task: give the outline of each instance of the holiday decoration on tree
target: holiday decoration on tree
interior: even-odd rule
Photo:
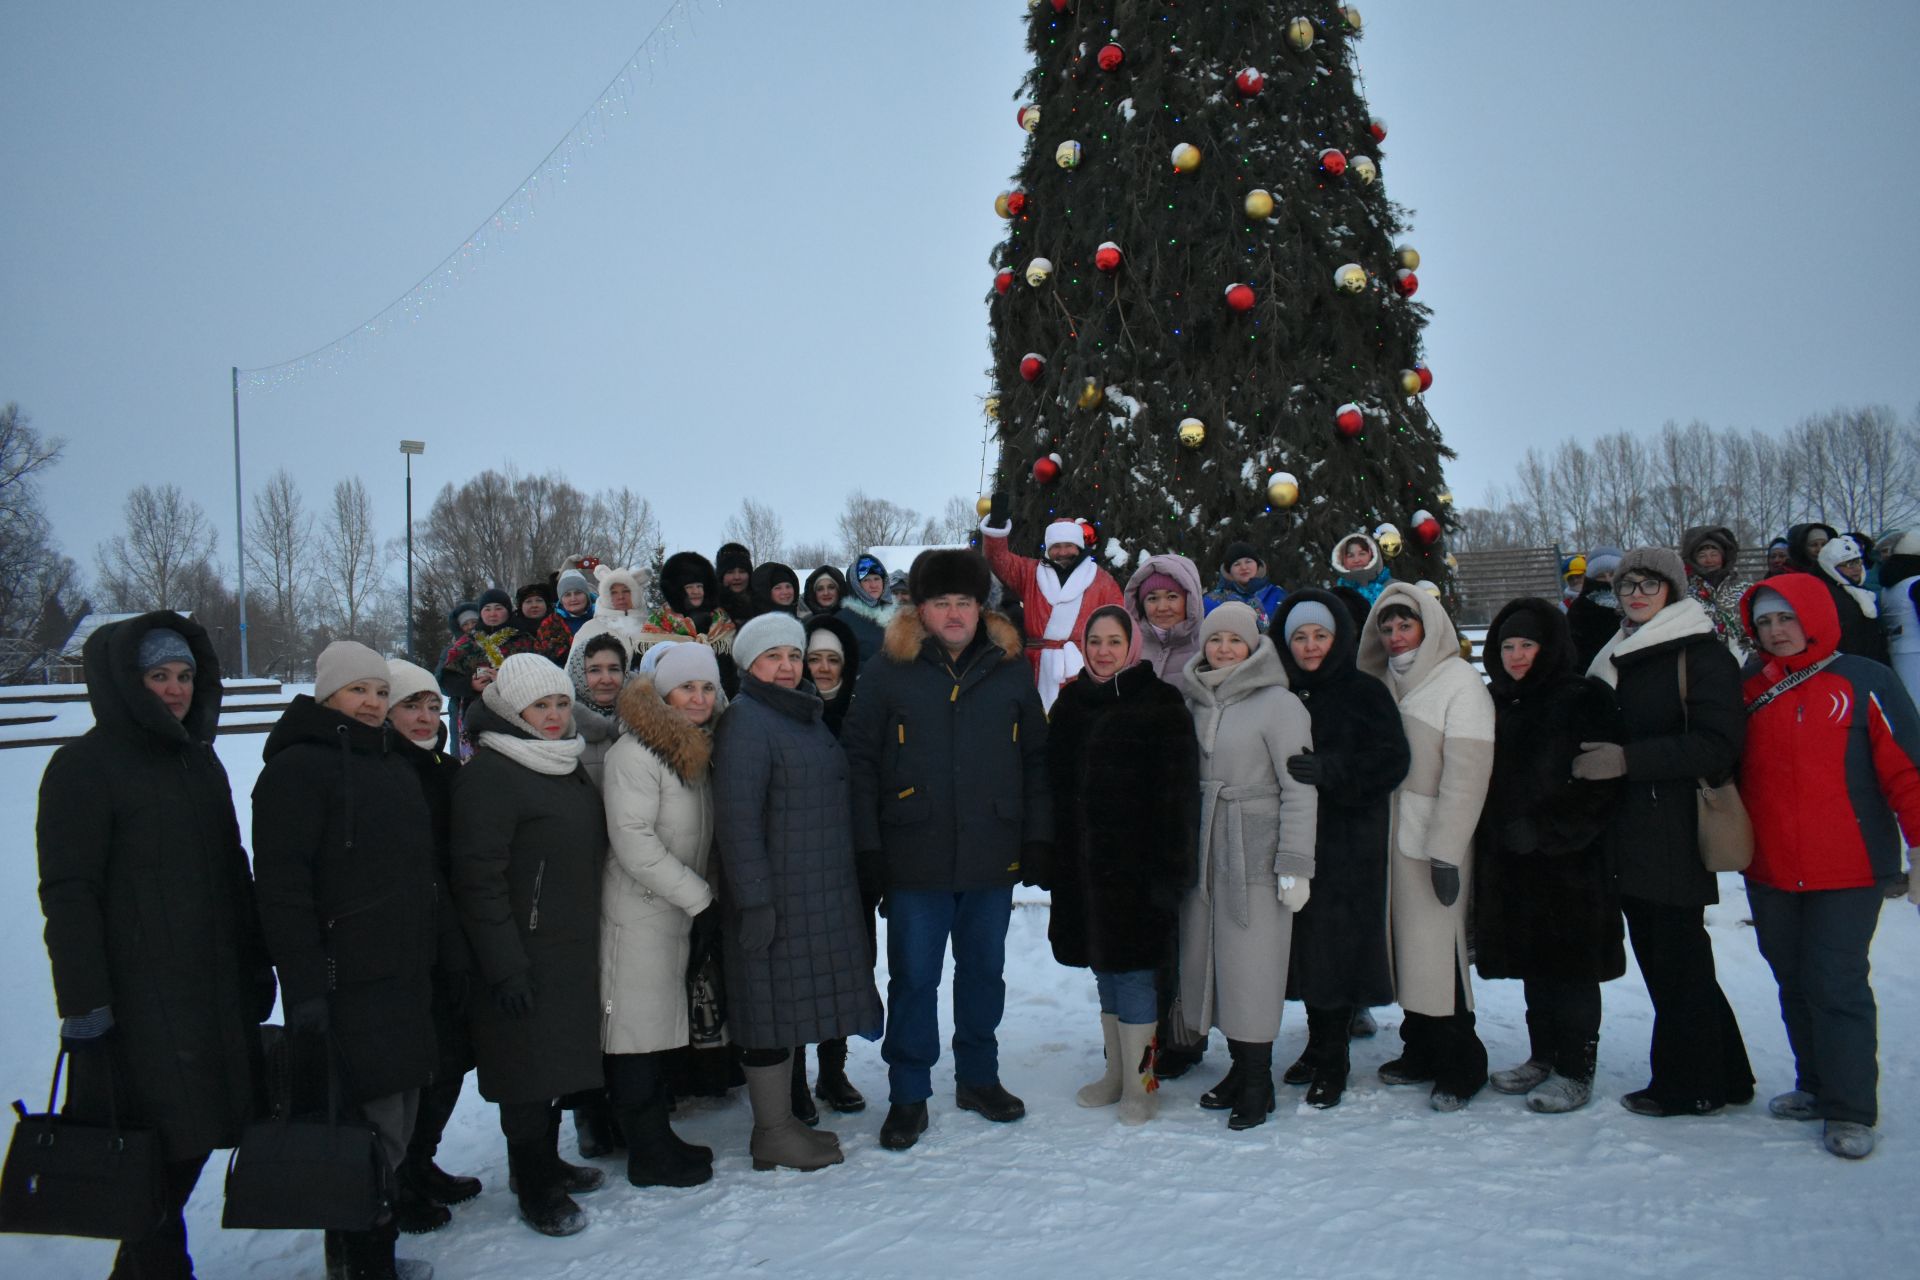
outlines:
[[[1418,276],[1411,270],[1403,268],[1396,271],[1396,289],[1401,296],[1410,298],[1417,292],[1419,285]]]
[[[1395,247],[1394,257],[1397,267],[1411,271],[1417,271],[1421,263],[1421,256],[1417,249],[1409,244],[1403,243]]]
[[[1412,527],[1415,535],[1423,545],[1431,546],[1440,540],[1443,531],[1439,521],[1430,511],[1422,509],[1415,512],[1412,519]]]
[[[1061,169],[1073,169],[1078,167],[1081,161],[1083,152],[1082,144],[1076,140],[1067,140],[1058,145],[1055,152],[1055,162]]]
[[[996,272],[994,283],[996,292],[1002,295],[1006,294],[1010,289],[1014,279],[1014,273],[1009,269],[1003,268]]]
[[[1272,578],[1288,586],[1326,581],[1329,549],[1351,530],[1381,528],[1393,550],[1396,578],[1447,580],[1444,557],[1454,509],[1441,499],[1447,450],[1428,413],[1422,332],[1431,312],[1417,290],[1405,212],[1393,202],[1379,147],[1386,130],[1359,92],[1357,10],[1325,0],[1302,0],[1278,10],[1263,0],[1220,0],[1207,4],[1035,7],[1027,20],[1031,68],[1018,94],[1059,131],[1029,140],[1008,185],[1025,199],[1003,226],[990,266],[1022,277],[1037,258],[1054,264],[1039,288],[990,294],[994,389],[1004,398],[993,490],[1008,493],[1015,540],[1029,546],[1053,519],[1084,515],[1098,531],[1101,559],[1117,570],[1156,552],[1177,552],[1212,567],[1228,542],[1248,540],[1266,553]],[[1085,145],[1076,167],[1056,163],[1066,132]]]
[[[1042,257],[1036,257],[1028,265],[1025,272],[1025,280],[1031,287],[1038,288],[1044,285],[1052,275],[1053,265],[1049,259]]]
[[[990,513],[992,502],[992,495],[981,495],[976,502],[976,515],[983,519]]]
[[[1037,130],[1041,119],[1041,114],[1038,107],[1031,105],[1026,105],[1019,108],[1016,115],[1016,121],[1024,131],[1031,134]]]
[[[1384,522],[1376,527],[1373,537],[1386,558],[1397,558],[1404,549],[1403,537],[1397,526],[1391,523]]]
[[[1433,375],[1428,365],[1423,362],[1415,365],[1413,371],[1417,376],[1419,384],[1419,389],[1422,393],[1431,388],[1433,381]],[[1450,501],[1450,495],[1443,490],[1439,497],[1443,503]]]
[[[1010,220],[1019,217],[1025,208],[1027,200],[1026,194],[1023,190],[1016,188],[999,194],[995,201],[995,210],[1002,218]]]

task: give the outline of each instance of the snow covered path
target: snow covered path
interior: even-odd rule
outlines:
[[[1314,1113],[1283,1085],[1280,1110],[1265,1127],[1236,1135],[1194,1102],[1225,1066],[1220,1040],[1201,1069],[1164,1088],[1161,1119],[1137,1131],[1073,1104],[1073,1089],[1099,1073],[1099,1030],[1090,975],[1056,967],[1047,948],[1045,905],[1017,910],[1009,943],[1009,997],[1002,1037],[1003,1079],[1030,1107],[1026,1120],[1003,1128],[952,1109],[950,1061],[937,1073],[931,1132],[905,1155],[877,1148],[886,1081],[877,1046],[855,1042],[849,1071],[871,1102],[865,1115],[825,1120],[842,1135],[847,1164],[814,1174],[750,1172],[745,1148],[749,1116],[743,1099],[682,1109],[680,1132],[717,1150],[716,1178],[702,1189],[638,1192],[607,1162],[609,1188],[583,1200],[593,1225],[571,1240],[544,1241],[514,1219],[495,1114],[469,1086],[443,1146],[443,1165],[485,1178],[487,1190],[439,1234],[402,1240],[402,1255],[432,1260],[443,1280],[739,1274],[761,1268],[784,1277],[844,1276],[1252,1274],[1450,1278],[1717,1275],[1752,1277],[1890,1276],[1909,1272],[1919,1194],[1920,918],[1904,900],[1887,904],[1874,948],[1882,1031],[1881,1148],[1866,1162],[1842,1163],[1818,1149],[1817,1128],[1770,1119],[1763,1099],[1793,1085],[1772,982],[1752,938],[1737,877],[1723,877],[1725,903],[1709,913],[1723,981],[1747,1036],[1763,1102],[1712,1118],[1648,1120],[1623,1111],[1618,1096],[1643,1085],[1651,1013],[1636,973],[1609,985],[1595,1104],[1568,1117],[1533,1116],[1519,1100],[1485,1092],[1457,1116],[1432,1114],[1421,1090],[1384,1088],[1372,1071],[1397,1052],[1397,1012],[1382,1009],[1383,1035],[1354,1045],[1355,1081],[1339,1109]],[[33,821],[37,783],[51,749],[0,752],[0,846],[6,860],[0,903],[0,1094],[42,1103],[56,1030],[35,893]],[[317,1234],[220,1232],[220,1165],[210,1165],[188,1214],[202,1279],[320,1277]],[[0,1236],[0,1276],[104,1276],[111,1244]],[[1481,1030],[1496,1069],[1526,1055],[1519,983],[1480,984]],[[222,739],[245,827],[261,737]],[[1291,1005],[1275,1062],[1291,1062],[1304,1040],[1304,1020]]]

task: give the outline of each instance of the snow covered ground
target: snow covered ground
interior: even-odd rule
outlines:
[[[1570,1117],[1533,1116],[1517,1099],[1484,1093],[1457,1116],[1431,1113],[1422,1090],[1385,1089],[1372,1071],[1397,1052],[1397,1012],[1382,1009],[1383,1035],[1355,1044],[1355,1082],[1339,1109],[1314,1113],[1283,1085],[1281,1109],[1265,1127],[1237,1135],[1195,1101],[1225,1065],[1221,1043],[1197,1072],[1164,1088],[1161,1119],[1136,1131],[1073,1104],[1073,1089],[1099,1073],[1099,1029],[1090,976],[1052,963],[1043,902],[1016,911],[1009,946],[1009,1003],[1002,1035],[1004,1081],[1029,1104],[1026,1120],[1003,1128],[952,1109],[950,1074],[937,1073],[931,1132],[905,1155],[877,1148],[886,1084],[877,1046],[856,1042],[849,1070],[873,1103],[864,1115],[826,1119],[841,1135],[847,1163],[815,1174],[751,1172],[745,1151],[749,1117],[743,1098],[682,1110],[679,1131],[718,1152],[715,1180],[700,1189],[635,1191],[610,1160],[608,1189],[583,1199],[593,1225],[568,1241],[539,1239],[515,1220],[494,1112],[469,1085],[442,1152],[446,1168],[482,1175],[487,1189],[437,1235],[402,1239],[402,1255],[430,1259],[447,1280],[742,1274],[760,1268],[782,1276],[1120,1276],[1278,1273],[1311,1277],[1675,1276],[1823,1277],[1911,1275],[1920,1198],[1920,983],[1920,917],[1903,901],[1887,904],[1874,952],[1882,1025],[1881,1149],[1866,1162],[1842,1163],[1818,1149],[1817,1127],[1771,1120],[1761,1103],[1704,1119],[1643,1120],[1619,1108],[1618,1096],[1645,1083],[1650,1011],[1636,972],[1609,986],[1596,1103]],[[35,896],[34,792],[50,748],[0,751],[0,1008],[0,1096],[42,1104],[56,1028]],[[1744,1027],[1764,1098],[1793,1084],[1772,982],[1753,942],[1737,877],[1723,877],[1724,904],[1709,913],[1723,981]],[[211,1165],[188,1211],[202,1279],[320,1277],[318,1234],[220,1231],[220,1165]],[[0,1277],[104,1276],[112,1244],[0,1236]],[[1478,988],[1482,1032],[1497,1068],[1526,1055],[1518,983],[1485,983]],[[263,738],[244,734],[220,740],[245,829]],[[1293,1005],[1275,1059],[1290,1062],[1304,1040],[1304,1020]]]

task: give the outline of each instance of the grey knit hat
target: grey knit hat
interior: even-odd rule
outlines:
[[[1646,546],[1632,549],[1622,556],[1614,578],[1616,584],[1629,573],[1635,571],[1656,576],[1667,582],[1671,589],[1671,599],[1677,599],[1686,591],[1687,571],[1677,551],[1665,547]]]
[[[759,615],[738,629],[732,645],[732,655],[740,671],[745,673],[764,652],[775,647],[788,646],[805,653],[806,637],[802,624],[790,615],[776,612]]]
[[[1225,631],[1235,634],[1243,640],[1250,650],[1258,647],[1261,638],[1257,616],[1249,606],[1236,600],[1219,605],[1206,614],[1199,629],[1198,642],[1203,647],[1212,635]]]
[[[137,667],[143,673],[165,663],[180,662],[191,668],[197,667],[190,645],[181,633],[169,627],[155,626],[143,636],[137,651]]]

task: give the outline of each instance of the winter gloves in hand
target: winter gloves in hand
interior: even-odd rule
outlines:
[[[60,1036],[63,1049],[69,1052],[83,1051],[105,1047],[115,1024],[110,1006],[102,1006],[86,1014],[67,1017],[62,1020]]]
[[[1286,768],[1290,776],[1296,781],[1306,785],[1318,787],[1322,783],[1324,775],[1320,760],[1315,754],[1308,752],[1294,755],[1286,760]]]
[[[322,996],[303,1000],[286,1008],[286,1026],[288,1031],[326,1034],[330,1025],[330,1015],[326,998]]]
[[[1052,886],[1053,849],[1051,844],[1043,841],[1028,841],[1022,845],[1020,884],[1044,890],[1050,890]]]
[[[774,936],[776,920],[774,908],[770,905],[747,908],[742,914],[738,931],[739,941],[743,950],[751,955],[766,951]]]
[[[1279,876],[1278,881],[1278,895],[1281,905],[1291,913],[1296,913],[1306,905],[1310,896],[1310,881],[1307,877],[1291,876]]]
[[[505,979],[495,985],[493,994],[496,1006],[505,1016],[518,1019],[530,1016],[535,1008],[535,999],[529,973],[521,972]]]
[[[1580,780],[1603,780],[1624,777],[1627,771],[1625,751],[1621,744],[1584,742],[1580,744],[1581,752],[1572,763],[1573,777]]]
[[[1009,523],[1008,511],[1010,506],[1008,495],[1002,490],[991,495],[988,517],[989,523],[996,528],[1006,527]]]
[[[1457,866],[1433,859],[1430,863],[1430,875],[1433,889],[1436,897],[1442,906],[1449,907],[1453,906],[1459,898],[1461,887],[1460,873]]]

